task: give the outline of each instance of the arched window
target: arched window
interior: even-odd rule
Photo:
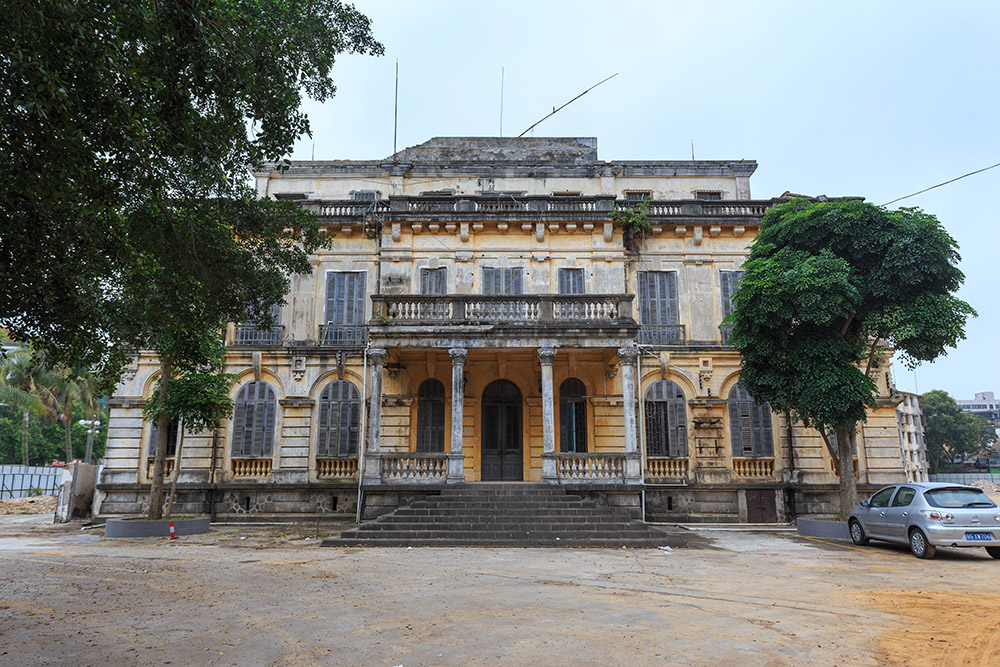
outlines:
[[[326,385],[320,397],[319,422],[316,457],[340,457],[357,455],[360,430],[361,401],[359,392],[351,382],[344,380],[336,380]]]
[[[176,455],[176,448],[178,440],[179,424],[178,420],[170,420],[168,423],[168,428],[167,447],[165,457],[172,457]],[[157,422],[153,421],[151,425],[148,450],[148,457],[153,459],[156,455],[158,435],[158,427]]]
[[[241,388],[236,398],[233,425],[232,457],[272,457],[277,403],[274,390],[264,381],[249,382]]]
[[[771,410],[768,403],[759,404],[740,384],[736,384],[730,392],[728,397],[730,421],[730,429],[734,457],[773,457]]]
[[[687,457],[686,414],[686,403],[683,392],[675,382],[662,380],[653,383],[647,390],[645,396],[646,442],[648,457]]]
[[[445,401],[445,387],[441,381],[433,378],[423,380],[418,389],[417,416],[416,447],[417,452],[444,452]]]
[[[559,390],[560,414],[560,451],[565,452],[587,452],[587,427],[585,389],[583,382],[575,378],[568,378],[561,383]]]

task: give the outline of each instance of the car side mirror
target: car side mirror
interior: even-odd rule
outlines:
[[[860,504],[863,507],[869,507],[869,501],[867,500],[862,500]]]

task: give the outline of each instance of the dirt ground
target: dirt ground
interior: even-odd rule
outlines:
[[[214,526],[210,534],[176,539],[109,540],[77,523],[54,527],[47,516],[15,515],[0,518],[0,664],[361,665],[549,664],[824,665],[1000,665],[1000,595],[993,592],[1000,565],[981,550],[940,549],[937,559],[920,562],[902,548],[883,546],[859,548],[850,544],[801,538],[787,532],[705,530],[688,533],[692,547],[668,550],[445,549],[321,548],[315,526]]]

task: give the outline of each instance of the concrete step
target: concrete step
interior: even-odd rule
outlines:
[[[563,538],[559,539],[549,538],[543,539],[535,538],[519,540],[486,538],[476,539],[467,538],[455,539],[399,539],[387,538],[378,540],[337,537],[325,539],[321,545],[329,547],[460,547],[541,548],[583,548],[618,549],[623,547],[630,548],[657,548],[662,546],[679,547],[685,546],[684,541],[672,536],[665,536],[661,538],[645,539]]]

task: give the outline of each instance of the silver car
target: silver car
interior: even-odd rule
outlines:
[[[991,558],[1000,559],[1000,508],[978,487],[943,483],[925,483],[897,484],[883,488],[854,508],[849,515],[848,524],[852,541],[858,545],[866,545],[872,539],[909,545],[913,554],[919,558],[933,558],[937,547],[985,547]]]

